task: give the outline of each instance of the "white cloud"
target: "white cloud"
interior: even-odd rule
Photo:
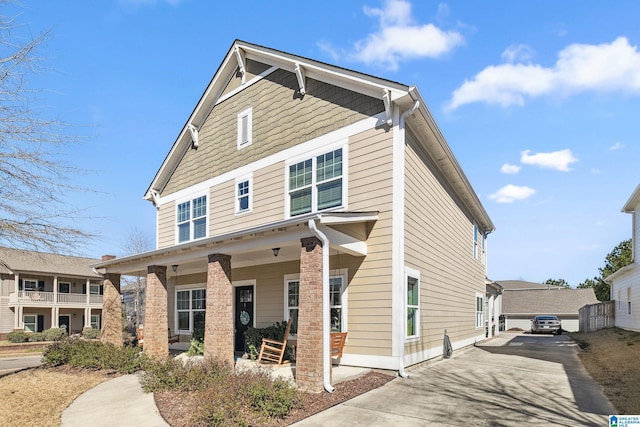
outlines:
[[[523,44],[519,44],[517,45],[511,45],[502,53],[502,57],[506,62],[511,63],[518,61],[528,61],[532,59],[534,55],[534,50],[530,46]]]
[[[627,146],[619,142],[614,143],[609,149],[611,151],[613,151],[621,149],[626,147]]]
[[[335,59],[338,55],[342,54],[356,61],[378,65],[393,70],[397,69],[400,61],[425,57],[436,58],[446,54],[465,42],[463,37],[458,31],[444,31],[432,24],[420,24],[415,22],[411,12],[411,3],[404,0],[387,0],[382,8],[364,7],[364,13],[370,17],[377,18],[379,22],[379,30],[356,42],[350,52],[345,52],[334,48],[329,44],[323,42],[318,44],[321,49],[329,53]],[[438,13],[447,13],[441,6]]]
[[[512,165],[508,163],[506,163],[502,165],[501,169],[500,169],[502,173],[509,174],[516,174],[520,171],[521,167],[522,166],[516,165]]]
[[[557,62],[551,67],[545,67],[539,64],[509,63],[488,66],[453,92],[452,98],[447,106],[447,110],[454,110],[463,105],[475,102],[484,102],[488,104],[495,104],[505,107],[512,105],[523,105],[528,98],[547,96],[565,96],[585,92],[619,92],[627,94],[640,94],[640,53],[637,46],[631,46],[626,37],[619,37],[611,43],[598,45],[574,44],[568,46],[559,52]],[[507,60],[518,58],[515,53],[507,49],[503,55]]]
[[[555,169],[555,170],[567,172],[571,170],[569,166],[579,160],[574,156],[570,149],[565,149],[553,152],[529,154],[532,151],[526,150],[521,152],[521,163],[531,165],[538,166],[542,168]]]
[[[511,203],[517,200],[524,200],[532,196],[536,193],[536,190],[526,186],[518,186],[509,184],[501,188],[495,193],[488,196],[490,199],[494,200],[499,203]]]

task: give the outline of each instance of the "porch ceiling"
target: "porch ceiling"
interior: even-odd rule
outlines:
[[[309,219],[319,219],[321,231],[329,237],[331,254],[346,253],[356,256],[364,256],[367,252],[366,238],[359,238],[330,227],[338,226],[343,230],[351,225],[376,222],[378,216],[377,212],[342,212],[307,215],[261,227],[213,237],[131,256],[105,261],[92,266],[101,273],[117,273],[125,275],[146,275],[147,267],[151,265],[167,265],[167,275],[174,276],[171,266],[178,265],[178,274],[183,275],[207,271],[208,254],[219,253],[231,255],[233,268],[297,260],[300,258],[300,239],[314,235],[307,225]],[[273,256],[273,248],[279,248],[278,257]]]

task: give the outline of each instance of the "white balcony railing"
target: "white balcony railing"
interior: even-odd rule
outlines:
[[[9,294],[9,303],[12,304],[45,305],[50,305],[59,304],[64,305],[68,304],[77,305],[98,305],[102,304],[103,299],[103,295],[89,295],[89,301],[86,294],[70,293],[58,293],[56,296],[53,292],[35,291],[30,291],[20,290],[17,294],[14,292]]]

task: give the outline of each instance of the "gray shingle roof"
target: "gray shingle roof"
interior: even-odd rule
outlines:
[[[528,314],[532,315],[543,314],[557,315],[570,314],[577,315],[580,308],[585,305],[597,303],[598,302],[593,289],[573,289],[559,288],[561,289],[518,290],[504,291],[502,298],[502,311],[505,315],[514,314]]]
[[[90,266],[101,261],[96,259],[54,254],[0,247],[0,273],[10,274],[14,272],[27,272],[75,276],[88,277],[102,277],[95,274]]]
[[[545,289],[558,289],[558,286],[552,286],[545,284],[525,281],[519,280],[500,280],[502,281],[495,281],[502,286],[504,290],[522,290]]]

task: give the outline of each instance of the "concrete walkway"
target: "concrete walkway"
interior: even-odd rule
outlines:
[[[91,389],[80,396],[63,412],[61,426],[66,427],[84,427],[88,426],[97,427],[130,426],[145,427],[168,426],[160,414],[155,404],[153,394],[147,394],[142,391],[137,375],[125,375],[120,377],[104,382]]]
[[[388,426],[392,425],[413,426],[438,425],[463,426],[584,426],[608,426],[608,414],[615,414],[615,410],[603,394],[599,385],[589,377],[577,356],[575,344],[566,336],[529,336],[506,333],[484,345],[461,352],[454,352],[454,358],[409,370],[410,379],[396,379],[379,388],[299,422],[295,426],[325,426],[338,424],[342,426]]]

